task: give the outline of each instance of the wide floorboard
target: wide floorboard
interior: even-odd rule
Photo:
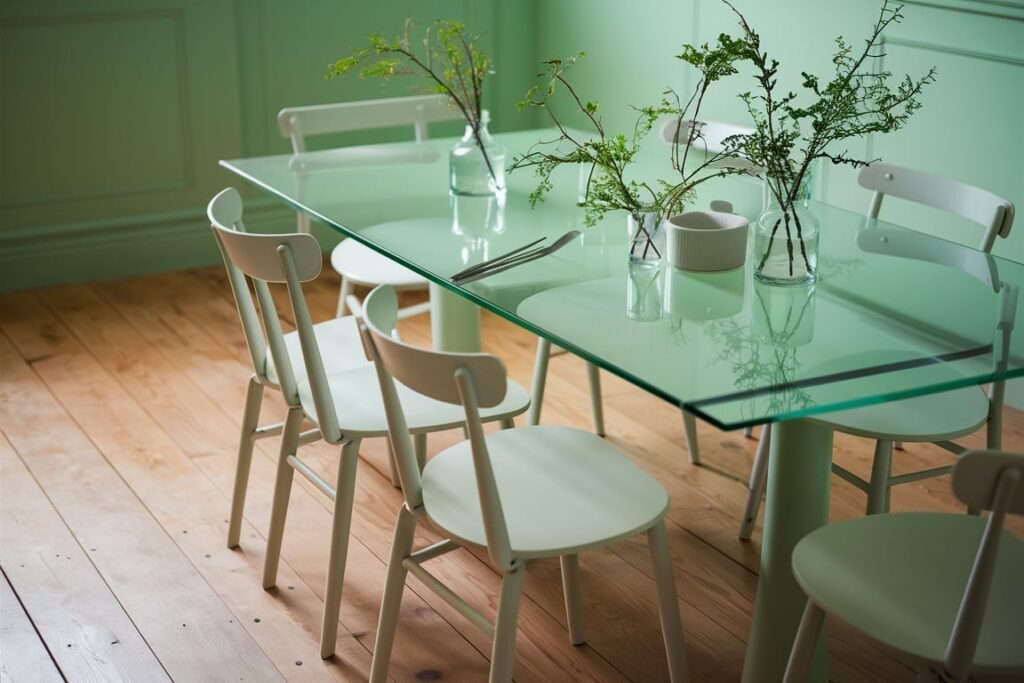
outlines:
[[[321,661],[318,644],[331,517],[331,502],[304,480],[292,493],[278,586],[265,592],[260,585],[277,449],[275,438],[256,445],[240,549],[225,548],[227,520],[249,361],[223,270],[205,269],[0,295],[0,677],[3,681],[92,680],[366,680],[399,492],[390,483],[384,443],[363,442],[357,482],[357,497],[336,657]],[[672,494],[669,529],[691,670],[695,681],[739,680],[757,580],[759,531],[749,543],[736,539],[755,440],[700,425],[702,468],[688,464],[679,410],[606,373],[602,374],[607,438],[660,480]],[[587,645],[569,646],[557,561],[531,565],[520,613],[515,677],[518,681],[667,681],[651,568],[642,536],[582,557]],[[391,672],[393,680],[483,681],[488,667],[490,640],[430,591],[409,580]],[[912,667],[839,623],[830,628],[831,678],[837,681],[913,681]],[[551,361],[542,421],[591,428],[590,401],[583,363],[563,353]],[[435,572],[490,616],[496,608],[499,578],[482,551],[460,551],[434,561]],[[483,315],[485,347],[505,360],[512,379],[529,386],[536,339],[500,318]],[[945,477],[897,487],[892,509],[959,510]],[[838,436],[836,459],[854,471],[869,472],[872,443]],[[943,464],[948,456],[932,446],[909,445],[896,459],[897,472]],[[334,314],[338,280],[328,274],[307,288],[316,319]],[[859,491],[835,478],[832,496],[833,519],[860,515],[865,501]],[[337,450],[322,443],[303,447],[303,458],[331,481],[338,461]],[[1007,408],[1004,442],[1008,449],[1024,450],[1024,414]],[[401,322],[401,334],[414,343],[429,344],[429,318],[422,316]],[[279,421],[284,405],[272,392],[264,403],[263,422]],[[456,431],[430,438],[431,454],[461,438]],[[419,538],[425,544],[440,537],[425,527]],[[978,434],[964,441],[980,447]]]

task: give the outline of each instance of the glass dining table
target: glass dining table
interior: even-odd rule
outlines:
[[[435,345],[456,351],[479,348],[479,308],[487,309],[724,430],[773,423],[760,569],[753,622],[744,666],[743,681],[780,681],[806,598],[790,572],[791,549],[804,535],[828,521],[833,431],[814,416],[1024,375],[1024,343],[1013,329],[1021,304],[1016,292],[1024,283],[1024,266],[956,244],[820,203],[812,205],[821,225],[818,281],[809,286],[768,286],[753,280],[750,255],[744,268],[718,273],[690,273],[670,267],[631,267],[627,261],[625,215],[612,215],[588,228],[578,201],[579,175],[573,168],[558,169],[549,198],[532,208],[528,197],[536,179],[527,170],[510,173],[504,197],[449,197],[448,151],[454,141],[443,139],[224,161],[220,165],[288,205],[418,272],[430,282]],[[581,236],[549,256],[462,286],[451,281],[454,273],[546,236],[548,244],[572,229]],[[512,156],[551,136],[549,131],[527,131],[496,136]],[[813,680],[826,680],[824,637],[815,659]],[[655,167],[669,152],[652,143],[643,162]],[[717,191],[727,197],[731,187],[750,195],[751,186],[723,181]]]

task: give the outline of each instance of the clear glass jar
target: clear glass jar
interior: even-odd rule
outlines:
[[[636,264],[656,266],[660,263],[661,257],[665,250],[665,232],[662,226],[662,217],[656,210],[654,206],[642,206],[637,210],[629,213],[627,219],[627,225],[629,245],[629,264]]]
[[[450,151],[450,189],[453,194],[465,196],[486,196],[504,192],[505,188],[505,150],[493,140],[488,130],[489,112],[485,109],[481,114],[479,142],[471,124],[467,123],[463,137]]]
[[[809,207],[811,176],[809,171],[805,176],[792,201],[782,204],[774,190],[778,186],[769,178],[764,179],[764,192],[763,209],[758,218],[755,228],[754,259],[754,275],[756,279],[769,284],[784,285],[804,285],[816,280],[820,222]]]

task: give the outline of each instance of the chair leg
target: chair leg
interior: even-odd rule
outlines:
[[[576,645],[582,645],[585,641],[584,625],[582,613],[582,594],[578,554],[560,556],[561,573],[566,610],[569,635],[571,644]]]
[[[404,504],[400,510],[396,524],[390,556],[387,569],[387,574],[374,648],[369,683],[384,683],[387,679],[387,675],[399,617],[401,602],[406,580],[407,571],[402,562],[412,551],[417,520],[416,516]]]
[[[300,407],[291,407],[288,412],[283,429],[277,469],[263,573],[263,589],[270,589],[275,585],[287,512],[294,472],[286,457],[296,454],[304,414]]]
[[[751,471],[748,487],[748,496],[738,538],[744,540],[750,539],[755,526],[765,489],[767,476],[770,449],[771,429],[770,424],[765,424],[762,430]]]
[[[323,659],[331,657],[335,650],[339,612],[343,587],[351,523],[358,455],[360,439],[346,443],[342,448],[338,468],[335,490],[335,500],[325,590],[320,653]]]
[[[783,683],[798,683],[806,680],[811,662],[814,654],[824,618],[825,612],[812,601],[808,600],[797,632],[784,675]]]
[[[389,470],[389,475],[391,483],[394,488],[401,488],[400,478],[398,472],[396,456],[394,449],[391,442],[390,436],[385,437],[387,449]]]
[[[939,673],[929,667],[923,667],[917,672],[916,683],[944,683],[947,679],[943,678]]]
[[[414,452],[417,460],[419,470],[422,472],[425,466],[427,450],[427,433],[421,433],[413,435]],[[397,468],[397,462],[395,464]]]
[[[652,561],[659,604],[659,611],[671,683],[682,683],[689,680],[688,668],[683,635],[683,627],[680,615],[671,556],[664,522],[662,518],[657,524],[647,530],[647,538]]]
[[[869,486],[866,515],[885,513],[889,511],[890,495],[890,483],[893,445],[893,441],[883,440],[877,440]]]
[[[336,317],[343,317],[347,311],[347,299],[353,292],[353,285],[351,281],[343,275],[341,277],[341,284],[339,294],[339,298],[336,311]]]
[[[512,429],[516,428],[515,427],[514,417],[508,417],[500,420],[499,425],[502,430]]]
[[[599,436],[605,436],[605,432],[602,395],[600,381],[600,374],[599,367],[592,363],[586,362],[588,376],[592,409],[592,413],[595,433]]]
[[[699,466],[701,462],[698,445],[696,418],[683,410],[682,414],[686,444],[690,463]]]
[[[550,356],[550,341],[543,338],[538,338],[531,392],[531,402],[526,423],[531,426],[539,424],[544,395],[548,363]]]
[[[748,426],[744,428],[743,429],[743,434],[745,438],[753,438],[753,428],[752,426]]]
[[[990,400],[989,419],[986,425],[986,448],[993,450],[1002,450],[1002,411],[997,407],[1002,405],[1001,397],[998,401]],[[1006,388],[1000,385],[992,391],[1004,392]]]
[[[504,576],[503,580],[492,648],[491,665],[489,683],[510,683],[512,679],[518,611],[525,574],[525,566],[521,564]]]
[[[264,387],[253,374],[249,379],[242,422],[228,530],[227,547],[233,549],[239,545],[241,528],[255,437],[262,402]]]

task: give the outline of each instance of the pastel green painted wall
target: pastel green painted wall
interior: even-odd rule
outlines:
[[[633,117],[628,105],[656,100],[666,85],[685,91],[690,76],[674,57],[683,42],[706,41],[736,26],[727,8],[716,0],[490,0],[394,0],[374,3],[306,0],[7,0],[0,5],[0,290],[217,262],[202,214],[206,199],[233,179],[216,165],[218,159],[287,151],[287,143],[277,135],[273,117],[282,106],[392,95],[408,91],[400,81],[385,89],[377,82],[354,79],[324,80],[324,66],[375,30],[398,33],[405,18],[458,17],[485,34],[484,46],[499,65],[488,100],[496,130],[530,127],[539,119],[512,106],[530,84],[542,57],[588,51],[575,76],[585,95],[600,100],[611,127],[629,126]],[[906,21],[889,32],[887,66],[898,72],[939,66],[939,80],[925,96],[925,107],[907,129],[895,136],[866,141],[851,151],[929,169],[986,186],[1024,205],[1024,138],[1018,132],[1024,116],[1024,0],[909,0]],[[877,5],[874,1],[737,0],[783,64],[825,72],[837,29],[852,38],[865,34]],[[866,200],[849,170],[828,168],[819,173],[819,197],[858,209]],[[734,92],[752,85],[747,76],[736,76],[711,96],[704,112],[710,117],[741,122],[746,118]],[[951,236],[967,226],[922,211],[893,205],[889,216]],[[250,194],[248,205],[251,224],[281,225],[290,214],[268,198]],[[1020,229],[997,252],[1024,261],[1024,230]],[[737,190],[756,203],[757,188],[750,184]],[[329,244],[335,234],[319,232]]]
[[[370,31],[399,34],[407,15],[421,21],[456,17],[484,35],[483,46],[499,66],[488,99],[496,131],[530,127],[531,115],[514,112],[514,99],[527,88],[533,71],[534,2],[453,0],[366,2],[325,0],[6,0],[0,4],[0,291],[57,283],[211,264],[219,260],[205,220],[205,204],[216,191],[229,184],[243,185],[216,166],[219,159],[285,152],[290,148],[276,131],[275,115],[284,106],[379,97],[409,92],[405,83],[395,82],[385,90],[378,82],[349,79],[324,80],[326,64],[359,45]],[[292,226],[293,215],[271,199],[248,193],[247,223],[259,227]],[[337,236],[325,229],[317,234],[329,245]]]

